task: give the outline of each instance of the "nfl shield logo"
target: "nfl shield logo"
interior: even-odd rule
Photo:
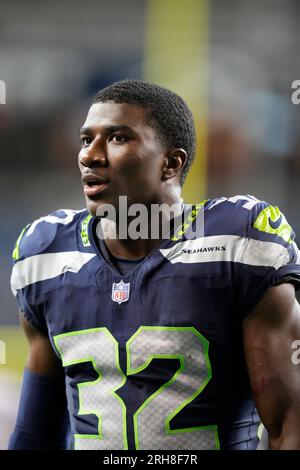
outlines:
[[[122,279],[119,283],[113,283],[112,288],[112,300],[120,305],[122,302],[126,302],[129,298],[130,287],[130,283],[124,283]]]

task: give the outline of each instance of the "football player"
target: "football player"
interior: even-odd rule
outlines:
[[[271,449],[300,449],[300,368],[291,361],[292,343],[300,337],[300,310],[295,298],[295,288],[300,282],[300,263],[292,229],[279,209],[250,196],[225,197],[203,201],[190,207],[182,203],[181,189],[195,153],[195,132],[192,114],[181,97],[162,87],[142,81],[126,80],[111,85],[97,94],[80,132],[81,146],[78,161],[88,210],[61,210],[37,220],[23,230],[16,243],[13,254],[14,264],[11,283],[21,309],[21,321],[31,347],[25,370],[16,425],[9,444],[10,449],[239,449],[256,449],[258,444],[257,430],[261,420],[268,431],[268,444]],[[133,220],[133,207],[138,203],[150,212],[153,205],[176,206],[170,236],[146,237],[120,236],[124,216],[120,201],[122,195],[128,203],[127,229]],[[116,220],[104,216],[102,208],[115,208]],[[115,222],[115,237],[104,228]]]

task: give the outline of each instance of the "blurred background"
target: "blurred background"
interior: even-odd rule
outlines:
[[[0,358],[0,448],[5,448],[8,435],[13,425],[21,375],[26,355],[26,344],[19,330],[16,303],[10,291],[11,250],[22,227],[37,218],[59,208],[79,209],[85,207],[77,165],[79,138],[78,130],[84,121],[91,97],[99,89],[117,80],[127,78],[143,78],[171,88],[186,99],[195,116],[198,135],[198,154],[193,170],[185,185],[184,191],[187,202],[194,202],[209,197],[249,194],[279,205],[296,231],[300,234],[300,220],[297,209],[300,192],[300,108],[291,103],[291,83],[300,77],[300,56],[298,50],[300,42],[300,2],[296,0],[103,0],[54,0],[50,2],[1,0],[0,19],[0,79],[6,84],[6,104],[0,104],[0,206],[1,216],[0,245],[0,341],[5,342],[7,356]]]

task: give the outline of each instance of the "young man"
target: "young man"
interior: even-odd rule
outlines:
[[[116,83],[98,93],[81,130],[81,149],[78,158],[88,210],[78,211],[61,210],[38,220],[23,230],[15,246],[12,287],[20,306],[22,324],[30,344],[16,426],[9,445],[10,449],[51,449],[69,446],[81,449],[255,449],[258,443],[257,430],[260,421],[256,409],[269,434],[270,449],[300,449],[300,369],[292,360],[294,340],[300,339],[300,314],[292,286],[300,281],[300,265],[293,232],[280,210],[250,196],[238,196],[205,201],[190,208],[181,203],[181,188],[194,156],[195,134],[192,115],[182,99],[167,89],[141,81],[128,80]],[[151,208],[162,204],[175,207],[170,236],[150,237],[153,220]],[[136,203],[148,211],[146,236],[139,238],[129,233]],[[66,407],[70,423],[71,445],[65,442]],[[128,210],[124,237],[124,208],[121,196],[126,198]],[[103,217],[112,207],[115,211],[115,221],[111,215]],[[181,212],[186,216],[181,224]]]

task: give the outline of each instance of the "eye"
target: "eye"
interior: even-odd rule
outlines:
[[[80,139],[82,146],[85,146],[90,144],[91,142],[91,138],[86,136],[81,137]]]
[[[111,138],[110,140],[116,143],[123,143],[128,142],[129,139],[128,136],[127,136],[123,134],[114,134]]]

